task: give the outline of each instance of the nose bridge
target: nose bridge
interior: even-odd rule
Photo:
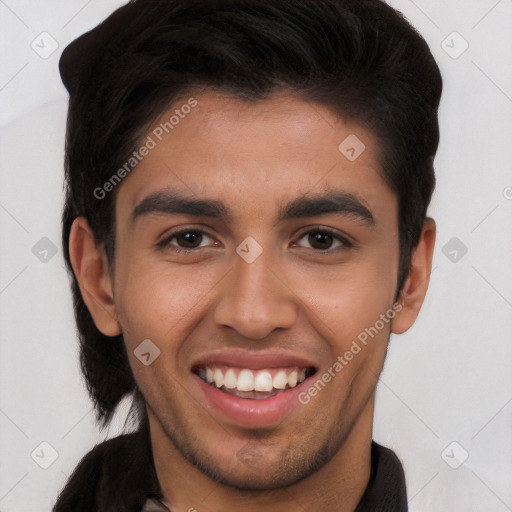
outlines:
[[[215,319],[217,324],[231,327],[247,338],[260,339],[264,338],[277,328],[290,328],[295,321],[297,312],[293,297],[287,288],[276,276],[277,270],[272,271],[272,263],[273,259],[270,254],[263,251],[254,261],[247,260],[237,254],[234,259],[234,268],[222,289],[221,296],[215,311]],[[244,249],[243,243],[239,249]]]

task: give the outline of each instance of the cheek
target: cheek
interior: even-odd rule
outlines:
[[[116,307],[127,345],[137,343],[137,340],[148,338],[158,340],[165,344],[184,333],[193,322],[194,310],[199,309],[203,301],[207,300],[208,293],[216,284],[215,272],[197,269],[193,272],[187,269],[180,268],[167,262],[149,262],[134,258],[117,271],[115,295]]]
[[[383,260],[359,265],[353,265],[330,272],[321,279],[315,279],[315,285],[306,292],[307,301],[314,313],[311,322],[316,317],[319,328],[326,338],[332,340],[333,348],[339,352],[343,350],[364,330],[373,326],[386,311],[391,307],[395,292],[396,270]],[[388,329],[379,329],[386,332]]]

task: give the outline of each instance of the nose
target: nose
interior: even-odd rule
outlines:
[[[217,325],[229,327],[237,331],[240,335],[249,339],[258,340],[264,339],[277,329],[290,329],[297,319],[297,305],[294,299],[294,294],[284,281],[277,270],[271,266],[263,254],[256,261],[249,263],[238,257],[235,261],[235,267],[223,282],[223,286],[220,292],[220,299],[215,307],[214,318]]]

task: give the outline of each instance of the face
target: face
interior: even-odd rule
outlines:
[[[242,488],[271,489],[299,481],[335,459],[341,447],[362,430],[371,436],[372,395],[384,360],[390,329],[389,313],[396,292],[399,252],[397,199],[382,179],[376,137],[356,124],[348,124],[326,108],[284,94],[251,104],[216,93],[196,95],[197,105],[158,141],[154,131],[174,113],[175,106],[147,133],[157,143],[119,187],[116,203],[116,239],[113,291],[116,315],[123,333],[133,372],[147,403],[152,435],[169,443],[188,462],[226,484]],[[142,340],[145,363],[136,357]],[[361,148],[354,135],[364,144],[365,150],[354,159]]]

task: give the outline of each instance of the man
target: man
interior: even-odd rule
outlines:
[[[133,395],[137,431],[102,443],[84,457],[60,496],[54,510],[289,511],[407,511],[403,469],[393,452],[372,442],[375,385],[383,366],[390,333],[402,334],[414,323],[428,288],[436,225],[425,215],[434,186],[433,160],[439,140],[437,116],[442,78],[425,42],[401,15],[379,0],[215,0],[135,1],[114,12],[105,22],[68,46],[61,59],[61,74],[70,94],[66,155],[67,196],[63,220],[63,244],[72,275],[83,372],[102,425],[108,424],[122,396]]]

